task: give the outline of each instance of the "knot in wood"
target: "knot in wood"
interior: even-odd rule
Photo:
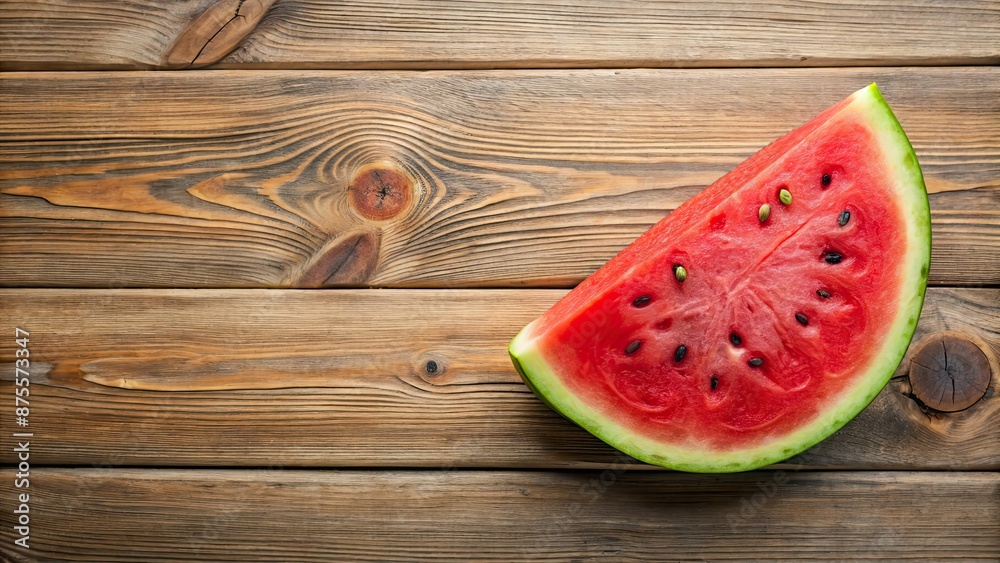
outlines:
[[[241,41],[255,29],[276,0],[217,0],[192,21],[190,25],[178,35],[162,56],[162,66],[169,68],[199,68],[219,62],[237,47]]]
[[[344,285],[360,285],[368,282],[378,263],[380,240],[379,232],[349,232],[319,249],[301,268],[298,275],[291,283],[297,288],[311,288],[332,287]]]
[[[402,172],[390,166],[383,164],[365,166],[354,177],[350,186],[350,200],[352,205],[358,213],[369,219],[378,221],[390,219],[398,215],[406,209],[412,197],[413,189],[413,181]]]
[[[989,385],[991,377],[991,368],[987,356],[976,344],[962,337],[947,334],[927,340],[912,358],[909,373],[912,394],[930,408],[943,412],[955,412],[967,409],[983,397]]]
[[[432,352],[426,352],[417,357],[414,367],[414,371],[417,376],[427,382],[431,383],[438,384],[440,378],[446,374],[447,370],[446,358],[440,354]]]

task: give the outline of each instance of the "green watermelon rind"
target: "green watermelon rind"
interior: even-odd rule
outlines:
[[[677,470],[700,473],[722,473],[752,470],[785,460],[806,450],[833,434],[867,407],[887,384],[903,358],[913,336],[923,304],[930,261],[931,233],[929,202],[922,174],[914,150],[897,119],[874,83],[854,94],[851,102],[840,111],[852,109],[865,113],[873,131],[877,133],[887,167],[894,169],[900,206],[912,219],[906,223],[908,244],[900,294],[903,299],[880,352],[854,385],[840,394],[838,403],[822,412],[810,423],[780,438],[753,448],[720,452],[659,442],[623,428],[612,419],[598,413],[565,387],[534,343],[533,323],[525,327],[511,342],[508,350],[515,367],[528,387],[548,406],[615,448],[640,461]],[[821,126],[812,136],[823,130]]]

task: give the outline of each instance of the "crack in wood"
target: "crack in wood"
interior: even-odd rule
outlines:
[[[911,392],[910,397],[918,403],[922,410],[930,410],[948,413],[961,411],[970,408],[985,394],[991,380],[991,367],[983,350],[973,342],[959,336],[945,334],[924,344],[911,359],[911,367],[909,373]]]
[[[245,0],[239,0],[234,16],[209,38],[195,56],[191,63],[192,66],[202,55],[204,51],[213,40],[234,21],[240,17],[241,17],[240,12]]]

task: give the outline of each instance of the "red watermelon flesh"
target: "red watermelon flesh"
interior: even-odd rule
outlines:
[[[550,406],[618,449],[650,463],[691,471],[740,471],[786,459],[823,439],[859,413],[883,387],[905,353],[921,309],[930,253],[930,227],[926,192],[916,158],[895,117],[873,83],[767,147],[667,216],[527,327],[510,344],[511,357],[526,383]]]

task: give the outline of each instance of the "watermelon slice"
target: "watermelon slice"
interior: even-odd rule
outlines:
[[[930,224],[927,194],[913,148],[874,83],[828,109],[808,123],[778,139],[667,216],[525,328],[510,343],[509,352],[525,383],[549,406],[619,450],[648,463],[691,472],[728,472],[750,470],[794,456],[832,434],[867,406],[887,382],[901,360],[914,331],[923,302],[930,256]]]

